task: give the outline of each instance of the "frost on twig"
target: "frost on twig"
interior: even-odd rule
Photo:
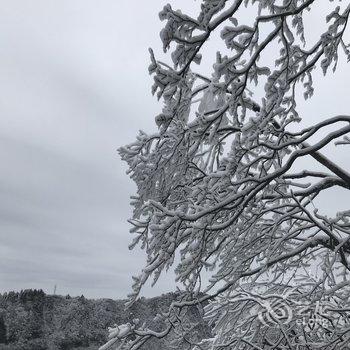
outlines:
[[[152,90],[164,103],[162,112],[155,119],[158,131],[150,136],[141,131],[135,142],[119,149],[121,157],[129,165],[128,173],[137,186],[137,195],[132,198],[133,216],[130,221],[134,238],[131,247],[139,244],[147,254],[147,263],[134,281],[129,303],[136,301],[144,284],[150,279],[156,283],[160,275],[175,264],[176,279],[188,296],[173,305],[163,321],[166,330],[176,330],[181,336],[181,312],[191,306],[210,301],[205,317],[213,325],[214,336],[199,343],[189,342],[188,349],[309,349],[343,349],[350,341],[350,328],[348,314],[350,307],[350,228],[348,210],[331,217],[317,207],[317,200],[323,192],[339,188],[347,192],[350,188],[349,169],[344,169],[323,155],[322,151],[328,144],[349,144],[350,115],[322,116],[316,124],[306,128],[299,127],[302,118],[297,111],[296,91],[301,90],[306,98],[311,98],[314,92],[315,70],[319,66],[325,75],[331,66],[335,70],[341,50],[348,56],[346,37],[350,7],[349,3],[330,2],[333,8],[324,20],[326,28],[315,41],[309,43],[304,31],[308,18],[306,13],[322,5],[314,0],[252,1],[203,0],[200,14],[196,18],[174,10],[168,4],[159,15],[166,25],[161,33],[164,51],[172,51],[172,63],[159,62],[152,50],[150,72],[155,80]],[[258,318],[257,312],[282,297],[288,307],[321,303],[332,306],[331,322],[307,333],[298,324],[298,317],[293,314],[285,325],[280,322],[272,330]],[[226,55],[217,53],[210,77],[201,71],[200,58],[202,48],[215,31],[219,31],[228,51]],[[135,338],[119,349],[136,349],[161,334],[134,329]],[[255,20],[245,24],[239,16],[245,5]],[[303,172],[295,172],[294,167],[302,159],[312,159]],[[323,172],[313,168],[316,162],[322,164]],[[208,284],[203,283],[203,274],[210,275]]]

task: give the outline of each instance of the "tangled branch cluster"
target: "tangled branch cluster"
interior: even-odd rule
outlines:
[[[132,324],[119,337],[114,330],[108,346],[118,343],[119,349],[138,349],[152,337],[163,337],[170,332],[181,334],[183,309],[191,305],[210,302],[203,312],[213,326],[213,338],[199,343],[186,339],[189,349],[347,349],[350,342],[350,327],[347,312],[350,308],[350,211],[339,212],[335,217],[328,217],[315,207],[315,200],[324,190],[340,187],[347,191],[350,187],[350,174],[322,154],[322,149],[335,141],[348,147],[350,128],[350,116],[341,115],[320,121],[311,127],[300,129],[297,123],[301,120],[296,108],[296,90],[303,89],[305,99],[313,95],[313,73],[318,66],[326,74],[330,66],[335,70],[340,50],[350,59],[349,46],[344,41],[349,17],[350,5],[345,1],[334,7],[327,17],[328,28],[311,46],[305,42],[304,21],[309,10],[325,3],[314,0],[202,0],[201,10],[197,18],[175,11],[168,4],[160,13],[160,19],[166,22],[161,37],[165,51],[171,50],[172,66],[156,60],[152,50],[149,70],[154,78],[153,92],[164,101],[163,112],[155,118],[159,131],[152,135],[141,133],[135,142],[120,149],[121,158],[128,163],[130,175],[137,185],[137,194],[133,199],[133,217],[130,221],[135,237],[131,247],[140,244],[147,253],[147,264],[140,275],[135,277],[130,302],[136,299],[147,280],[152,277],[154,284],[162,272],[171,267],[177,253],[180,259],[175,269],[177,280],[187,291],[182,300],[173,303],[167,314],[162,315],[163,332],[155,332],[144,326]],[[325,301],[333,305],[333,319],[328,327],[319,326],[314,332],[306,332],[298,326],[296,318],[275,328],[269,328],[260,323],[256,313],[263,301],[277,296],[285,296],[286,300],[313,303]],[[218,53],[210,78],[196,71],[195,63],[200,67],[202,47],[216,30],[221,30],[221,37],[229,51],[227,56]],[[305,171],[294,171],[295,164],[306,157],[315,159]],[[240,22],[240,14],[245,8],[256,17],[252,25]],[[259,64],[266,54],[277,53],[268,65]],[[257,100],[254,87],[264,86],[264,97]],[[211,276],[208,284],[202,283],[203,271]],[[323,172],[312,169],[317,162],[323,165]]]

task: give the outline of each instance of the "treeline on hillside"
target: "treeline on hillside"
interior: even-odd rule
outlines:
[[[107,327],[116,324],[123,324],[134,318],[138,318],[142,322],[146,322],[150,327],[157,328],[162,327],[153,319],[157,314],[165,310],[179,294],[171,293],[150,299],[142,298],[126,310],[123,300],[100,299],[94,300],[87,299],[83,296],[78,297],[47,295],[41,290],[25,290],[20,292],[11,292],[0,295],[0,350],[47,350],[96,349],[107,340]],[[189,313],[188,318],[198,321],[198,326],[191,330],[191,335],[198,339],[210,336],[210,329],[202,322],[197,320],[201,319],[198,309],[194,307]],[[168,349],[173,340],[171,336],[157,342],[150,340],[143,348],[149,350]]]

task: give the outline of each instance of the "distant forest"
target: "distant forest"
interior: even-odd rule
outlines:
[[[78,297],[47,295],[41,290],[24,290],[20,292],[11,292],[0,295],[0,350],[67,350],[72,349],[91,350],[96,349],[107,340],[107,327],[116,324],[123,324],[134,318],[139,318],[141,322],[146,322],[149,326],[159,330],[162,326],[153,319],[158,313],[165,310],[179,294],[171,293],[150,299],[142,298],[126,310],[123,300],[100,299],[94,300],[87,299],[83,296]],[[198,326],[191,330],[191,336],[199,340],[210,335],[210,328],[202,321],[198,308],[194,308],[188,314],[188,318],[198,322]],[[145,350],[171,349],[175,344],[178,349],[183,346],[171,335],[159,342],[149,341],[144,346]]]

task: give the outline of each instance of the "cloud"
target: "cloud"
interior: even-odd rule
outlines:
[[[150,93],[151,80],[147,70],[149,60],[148,47],[152,45],[161,56],[161,46],[158,33],[162,25],[157,15],[162,6],[162,2],[132,3],[126,0],[110,0],[97,4],[90,0],[71,0],[27,2],[12,0],[3,4],[0,16],[0,39],[2,52],[0,56],[0,103],[1,107],[0,132],[0,155],[2,169],[0,176],[0,291],[27,288],[43,288],[50,292],[57,283],[59,293],[75,295],[82,294],[93,297],[125,297],[130,290],[131,274],[135,274],[143,267],[144,254],[129,252],[127,246],[131,238],[126,220],[130,216],[129,197],[136,189],[125,173],[126,167],[121,162],[116,151],[118,147],[132,141],[138,129],[154,130],[154,117],[162,108]],[[322,116],[343,111],[347,105],[347,83],[350,73],[344,69],[320,83],[314,100],[310,104],[302,106],[310,122],[318,118],[322,103],[327,95],[329,103],[322,107]],[[154,290],[146,288],[145,295],[155,295],[174,286],[171,275],[162,277]],[[198,2],[179,0],[173,6],[187,10],[200,6]],[[209,67],[217,44],[212,40],[208,45],[212,51],[208,61]],[[342,163],[347,163],[348,157],[339,158]],[[330,96],[327,89],[330,85],[333,92]]]

